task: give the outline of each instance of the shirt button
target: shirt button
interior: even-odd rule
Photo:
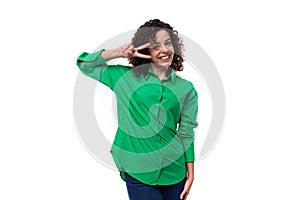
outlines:
[[[157,141],[160,141],[161,140],[161,136],[159,135],[156,136]]]

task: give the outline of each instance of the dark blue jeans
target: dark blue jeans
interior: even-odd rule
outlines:
[[[186,178],[176,184],[163,186],[158,186],[148,185],[141,182],[132,177],[126,173],[125,176],[127,189],[129,197],[130,200],[180,200],[180,194],[183,190],[186,179]]]

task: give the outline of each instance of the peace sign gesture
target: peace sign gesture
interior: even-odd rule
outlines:
[[[126,44],[114,49],[102,51],[101,55],[104,59],[109,60],[116,58],[122,57],[125,58],[138,57],[146,59],[151,59],[151,56],[149,55],[145,55],[138,52],[138,50],[141,50],[150,47],[150,43],[147,43],[145,44],[135,48],[132,44]]]
[[[122,51],[121,52],[121,57],[128,58],[133,57],[137,57],[147,59],[151,59],[151,56],[149,55],[145,55],[138,52],[138,50],[140,50],[150,47],[150,43],[147,43],[145,44],[135,48],[134,47],[132,44],[129,44],[123,45],[120,47]]]

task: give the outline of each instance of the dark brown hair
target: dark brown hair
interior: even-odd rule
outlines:
[[[137,47],[147,43],[152,40],[155,41],[155,36],[158,31],[163,30],[167,31],[169,33],[174,49],[174,57],[172,63],[170,67],[177,71],[183,71],[183,43],[182,39],[178,36],[178,32],[175,30],[168,24],[157,19],[153,19],[148,21],[144,24],[140,26],[132,39],[131,44],[135,47]],[[151,61],[150,59],[146,59],[137,57],[131,57],[128,62],[133,65],[136,77],[138,77],[142,74],[147,74]],[[150,55],[147,47],[144,49],[138,51],[138,52],[146,55]]]

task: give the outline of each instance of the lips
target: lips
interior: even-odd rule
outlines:
[[[168,61],[171,55],[169,54],[167,55],[161,56],[158,58],[162,61]]]

